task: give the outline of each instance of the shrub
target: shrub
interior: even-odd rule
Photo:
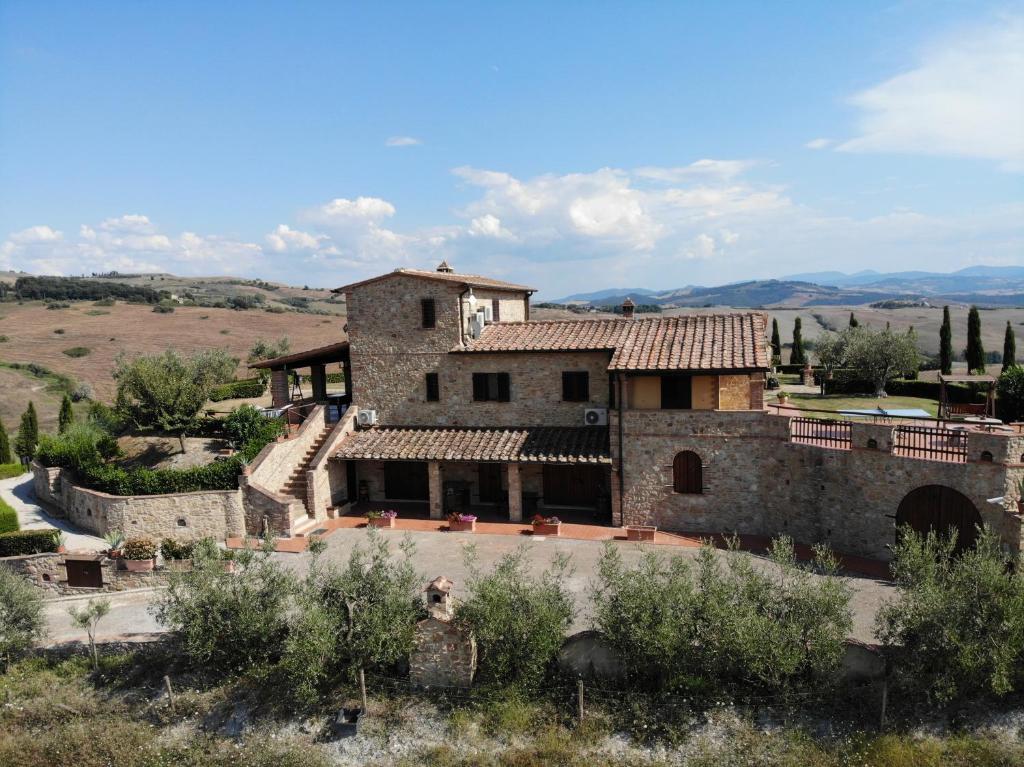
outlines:
[[[155,558],[157,551],[157,546],[151,539],[144,537],[133,538],[127,539],[121,549],[123,558],[130,560],[147,560]]]
[[[19,530],[19,524],[17,512],[11,507],[0,497],[0,534],[15,532]]]
[[[210,393],[209,398],[212,402],[217,402],[230,399],[253,398],[262,396],[267,386],[266,381],[256,378],[235,381],[220,385],[213,388]]]
[[[640,689],[693,695],[727,693],[783,692],[798,685],[825,686],[841,662],[844,639],[852,624],[849,586],[834,576],[836,561],[823,551],[817,552],[817,569],[828,577],[816,578],[810,566],[797,564],[791,541],[782,537],[774,541],[769,552],[775,572],[755,569],[752,557],[732,551],[723,559],[709,546],[703,546],[694,564],[675,555],[667,561],[655,553],[647,553],[635,568],[626,568],[617,549],[607,545],[600,560],[594,594],[595,625],[622,659],[630,683]]]
[[[5,343],[9,341],[9,336],[0,334],[0,343]]]
[[[1011,422],[1024,420],[1024,367],[1015,364],[1001,373],[997,383],[998,405],[999,415],[1004,421]]]
[[[180,542],[173,539],[163,539],[160,546],[160,554],[167,560],[186,560],[192,558],[196,543],[191,541],[185,542]]]
[[[35,643],[45,635],[45,621],[41,596],[38,590],[5,567],[0,567],[0,657],[6,662],[32,648]]]
[[[153,608],[159,622],[172,631],[185,657],[196,670],[228,674],[268,663],[280,657],[288,632],[288,606],[295,587],[293,576],[271,557],[269,548],[260,551],[244,550],[237,557],[238,568],[234,574],[226,574],[215,546],[206,545],[195,547],[192,570],[188,572],[172,572],[166,589]]]
[[[61,310],[70,308],[70,304],[65,302],[48,302],[46,306],[47,310]],[[59,331],[63,333],[63,330]]]
[[[899,594],[898,599],[882,607],[878,615],[876,633],[887,646],[895,684],[911,698],[922,696],[930,702],[941,704],[981,696],[1000,696],[1021,689],[1024,673],[1024,575],[1012,567],[1010,558],[1001,552],[999,537],[984,529],[974,548],[955,555],[955,539],[906,533],[896,545],[892,567]]]
[[[103,457],[99,446],[105,435],[103,431],[94,425],[87,423],[71,423],[61,435],[42,435],[36,453],[36,460],[44,466],[77,469],[101,463]]]
[[[393,560],[384,536],[375,533],[370,536],[369,548],[355,545],[344,568],[321,567],[316,557],[299,590],[297,604],[279,669],[283,684],[300,703],[314,703],[324,683],[335,679],[347,670],[352,676],[357,668],[381,668],[392,671],[412,650],[416,622],[424,615],[419,598],[421,579],[412,566],[412,543],[402,543],[403,558]]]
[[[250,405],[243,405],[233,409],[224,421],[224,431],[236,444],[243,445],[262,437],[268,443],[280,433],[280,422],[265,418],[258,409]]]
[[[113,307],[116,303],[113,298],[108,297],[95,301],[94,301],[93,305],[99,307]]]
[[[19,463],[7,463],[3,464],[0,464],[0,480],[19,476],[27,471],[27,468],[23,465]]]
[[[534,689],[543,681],[563,643],[574,613],[573,601],[564,588],[563,580],[569,573],[568,559],[558,557],[550,569],[539,575],[530,572],[523,548],[503,556],[490,573],[484,574],[477,568],[475,551],[467,549],[467,566],[469,570],[468,597],[457,609],[456,619],[474,632],[478,646],[480,680],[487,684],[518,687],[525,690]]]
[[[93,397],[93,391],[91,386],[87,383],[82,382],[75,386],[70,395],[73,402],[78,402],[90,399]]]
[[[73,347],[63,350],[62,353],[67,356],[73,358],[80,358],[89,355],[91,352],[90,348],[78,346],[77,347]]]
[[[19,556],[56,551],[59,544],[59,531],[51,529],[34,529],[0,534],[0,557]]]

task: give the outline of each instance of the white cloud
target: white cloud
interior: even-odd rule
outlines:
[[[377,221],[393,216],[395,212],[394,206],[385,200],[374,197],[359,197],[354,200],[343,198],[336,198],[317,208],[303,212],[299,217],[305,220],[323,225],[348,224],[355,222]]]
[[[634,173],[636,177],[665,182],[682,182],[696,178],[710,178],[722,180],[727,180],[735,177],[747,171],[758,163],[748,160],[723,160],[701,159],[686,166],[676,167],[659,167],[647,166],[635,169]]]
[[[387,139],[385,143],[386,147],[403,147],[418,146],[422,144],[422,140],[414,137],[406,136],[392,136]]]
[[[834,139],[824,138],[815,138],[805,143],[804,147],[815,150],[818,150],[827,148],[835,144]]]
[[[488,237],[499,239],[514,239],[514,235],[503,227],[499,218],[491,214],[487,214],[472,219],[468,232],[471,236]]]
[[[850,102],[861,110],[860,134],[837,147],[843,152],[898,152],[978,158],[997,161],[1004,170],[1024,172],[1024,17],[1005,17],[995,25],[973,28],[935,44],[925,50],[914,68],[853,96]]]
[[[293,229],[286,224],[280,224],[274,231],[266,235],[266,239],[271,249],[276,252],[301,251],[312,251],[319,250],[321,246],[328,238],[324,235],[315,235],[302,231]]]

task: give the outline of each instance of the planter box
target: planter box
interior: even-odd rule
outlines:
[[[395,518],[391,517],[392,518],[368,518],[368,526],[378,528],[385,528],[389,529],[395,527]]]
[[[631,525],[627,525],[626,530],[627,540],[642,542],[640,541],[654,542],[657,526]]]
[[[449,520],[448,525],[450,532],[475,532],[476,519],[468,522],[453,520]]]
[[[533,524],[533,534],[543,536],[560,536],[560,530],[561,522],[557,523],[543,523]]]
[[[125,568],[130,572],[143,572],[155,570],[155,559],[139,560],[134,560],[124,559]]]

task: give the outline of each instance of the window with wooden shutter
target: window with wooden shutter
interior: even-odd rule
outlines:
[[[473,386],[473,401],[493,401],[506,402],[510,401],[510,377],[508,373],[474,373],[472,378]]]
[[[562,373],[562,400],[568,402],[588,402],[590,398],[589,389],[589,373],[585,371],[566,371]]]
[[[703,493],[702,472],[702,463],[700,458],[694,451],[682,451],[676,455],[673,464],[673,488],[675,493],[692,494],[699,494]]]
[[[496,298],[491,300],[492,310],[492,322],[500,322],[500,300]]]
[[[434,372],[425,374],[426,394],[426,400],[432,402],[439,401],[439,380],[438,373]]]
[[[421,309],[422,327],[426,329],[436,328],[436,307],[434,299],[421,299]]]

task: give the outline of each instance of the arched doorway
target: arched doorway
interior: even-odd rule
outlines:
[[[982,519],[974,504],[963,494],[951,488],[939,485],[929,485],[918,488],[907,494],[901,502],[896,515],[897,531],[905,526],[918,533],[924,535],[930,532],[945,533],[951,529],[957,532],[957,552],[974,546]]]

